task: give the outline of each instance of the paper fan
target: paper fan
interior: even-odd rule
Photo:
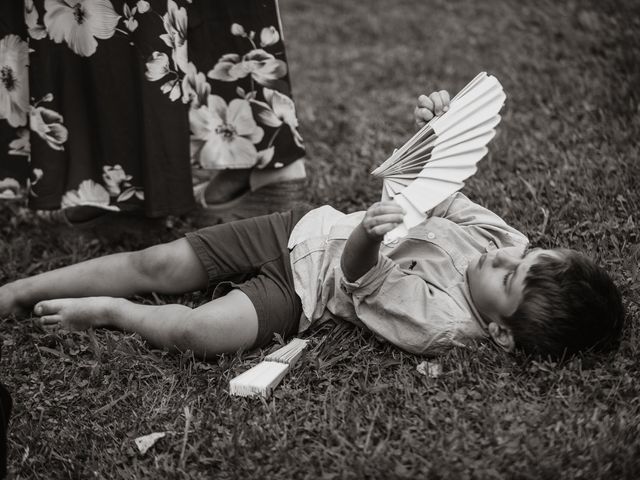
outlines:
[[[481,72],[451,100],[448,111],[430,121],[383,163],[371,173],[383,179],[382,200],[393,199],[406,210],[403,223],[385,236],[387,242],[405,236],[410,228],[423,221],[428,211],[465,185],[463,181],[475,173],[477,169],[476,164],[488,151],[486,146],[495,134],[495,129],[501,118],[498,114],[506,98],[501,85],[496,78]]]

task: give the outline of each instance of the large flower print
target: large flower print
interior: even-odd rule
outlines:
[[[106,164],[103,168],[103,180],[111,197],[117,197],[116,202],[123,202],[129,199],[135,195],[140,200],[144,200],[144,193],[142,188],[133,186],[131,185],[132,175],[126,174],[122,167],[119,165],[110,166]]]
[[[25,23],[27,27],[30,37],[36,40],[39,40],[47,36],[47,32],[43,25],[38,23],[39,18],[38,13],[34,5],[33,0],[24,0],[24,13]]]
[[[63,120],[63,116],[52,110],[39,106],[31,108],[30,115],[30,128],[46,141],[49,146],[54,149],[59,151],[64,150],[63,144],[68,140],[68,129],[62,124]]]
[[[227,54],[221,57],[213,69],[208,72],[207,76],[211,79],[230,82],[243,78],[250,75],[258,84],[269,87],[275,86],[277,80],[285,76],[287,72],[287,66],[285,62],[276,58],[272,55],[261,49],[254,49],[242,57],[237,54]]]
[[[24,128],[21,128],[16,131],[19,137],[13,140],[9,143],[9,148],[8,155],[18,155],[30,157],[30,133],[28,129]]]
[[[44,23],[51,39],[57,43],[61,43],[63,39],[76,54],[87,57],[94,54],[98,46],[96,38],[103,39],[108,39],[112,37],[121,16],[117,14],[109,0],[45,0],[45,10]]]
[[[204,104],[206,104],[211,88],[204,75],[202,72],[198,72],[195,65],[191,62],[189,62],[185,71],[185,75],[182,81],[183,103],[191,103],[192,108],[197,108]]]
[[[10,34],[0,40],[0,119],[6,119],[12,127],[22,126],[26,124],[29,104],[28,75],[27,71],[28,61],[28,45],[17,36]]]
[[[186,9],[183,7],[179,8],[174,0],[168,0],[167,5],[167,13],[162,17],[164,26],[166,33],[159,36],[164,41],[166,45],[172,49],[172,58],[176,67],[185,72],[187,65],[187,50],[186,39],[188,20]]]
[[[298,121],[295,110],[295,105],[292,99],[285,95],[277,91],[268,88],[264,88],[263,93],[267,103],[251,99],[251,103],[256,107],[258,119],[265,125],[272,127],[279,128],[284,124],[288,125],[298,146],[303,147],[303,142],[302,137],[298,131]]]
[[[108,164],[103,167],[103,179],[111,196],[118,196],[121,192],[121,185],[128,186],[133,176],[126,174],[120,165],[109,166]]]
[[[212,169],[235,168],[249,168],[254,166],[258,160],[258,153],[254,144],[261,142],[264,133],[263,129],[257,125],[253,117],[249,102],[243,99],[234,99],[228,105],[222,97],[215,95],[209,95],[207,104],[197,109],[191,109],[189,114],[193,146],[195,146],[196,161],[203,167]]]
[[[145,76],[150,81],[156,81],[161,79],[171,72],[168,57],[165,53],[154,51],[146,62],[146,69]]]
[[[19,182],[13,178],[5,178],[0,180],[0,199],[12,199],[20,197],[20,190],[21,188]]]
[[[93,206],[113,211],[117,211],[120,209],[116,206],[110,205],[110,196],[108,191],[101,185],[90,179],[81,182],[78,189],[67,191],[62,198],[61,203],[61,208],[66,208],[83,205],[89,206]]]

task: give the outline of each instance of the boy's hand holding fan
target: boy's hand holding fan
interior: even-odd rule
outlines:
[[[439,98],[445,103],[446,97],[432,96],[433,111],[436,115],[442,110],[442,115],[433,117],[413,137],[397,150],[381,165],[371,173],[383,179],[382,202],[394,199],[405,211],[403,223],[386,234],[385,241],[389,242],[406,235],[409,229],[423,221],[427,212],[465,185],[463,181],[477,171],[476,164],[489,150],[485,147],[495,134],[495,128],[501,118],[498,113],[503,105],[506,97],[497,79],[483,72],[478,75],[451,100],[447,110],[437,102]],[[423,106],[428,107],[427,100],[421,99]]]
[[[382,201],[373,204],[368,208],[362,221],[362,225],[366,234],[369,238],[378,242],[382,241],[385,235],[402,223],[404,214],[405,213],[401,206],[397,203],[392,201]]]

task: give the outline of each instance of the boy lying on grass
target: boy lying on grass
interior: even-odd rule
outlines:
[[[286,338],[332,316],[364,325],[377,335],[410,352],[434,355],[452,346],[489,338],[506,351],[522,348],[525,352],[556,357],[590,349],[606,349],[614,344],[621,331],[624,315],[620,295],[607,273],[576,251],[565,249],[527,249],[528,239],[493,213],[456,193],[431,211],[428,219],[396,243],[382,244],[384,235],[402,222],[403,210],[393,202],[374,203],[367,211],[345,215],[327,205],[307,212],[294,210],[201,229],[172,242],[137,251],[103,256],[0,286],[0,317],[32,308],[44,326],[58,326],[70,331],[107,326],[139,334],[156,347],[182,351],[190,349],[200,358],[268,344],[276,332]],[[212,300],[194,309],[181,305],[140,305],[124,298],[143,293],[182,294],[215,286]],[[419,96],[415,114],[418,125],[447,109],[450,96],[444,91]]]

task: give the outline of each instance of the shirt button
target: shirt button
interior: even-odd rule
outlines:
[[[427,237],[429,240],[433,240],[435,238],[435,234],[433,232],[429,232],[427,235]]]

